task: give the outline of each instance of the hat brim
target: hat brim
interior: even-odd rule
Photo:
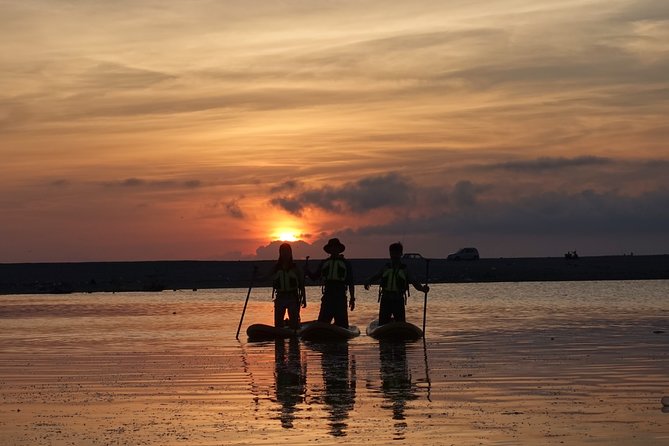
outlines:
[[[341,244],[331,244],[333,245],[327,244],[329,245],[325,245],[323,249],[326,253],[330,254],[337,253],[337,254],[341,253],[345,251],[345,245]]]

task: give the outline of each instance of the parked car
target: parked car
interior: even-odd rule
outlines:
[[[423,257],[421,254],[417,253],[405,253],[402,258],[406,260],[417,259],[423,259]]]
[[[479,260],[479,253],[477,249],[472,247],[466,247],[468,248],[463,248],[454,253],[448,255],[447,260],[455,261],[462,260]]]

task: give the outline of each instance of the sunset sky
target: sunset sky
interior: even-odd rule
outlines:
[[[295,244],[295,257],[323,256],[322,245],[332,236],[345,242],[347,257],[385,257],[388,243],[401,240],[407,251],[440,258],[464,246],[476,246],[484,257],[557,256],[574,249],[582,255],[669,253],[669,2],[653,0],[490,0],[482,1],[188,0],[40,0],[0,1],[0,262],[276,258],[278,238],[304,240]]]

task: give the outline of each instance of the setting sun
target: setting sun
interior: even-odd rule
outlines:
[[[283,241],[293,242],[298,240],[298,235],[296,235],[297,231],[292,230],[280,229],[275,232],[277,241],[278,240]]]

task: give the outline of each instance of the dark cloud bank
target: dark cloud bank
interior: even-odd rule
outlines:
[[[311,207],[333,212],[348,212],[361,215],[379,208],[397,209],[397,217],[385,223],[338,231],[348,237],[378,237],[383,239],[426,236],[441,239],[452,237],[460,239],[474,238],[500,239],[536,237],[551,241],[568,240],[586,237],[609,238],[612,245],[620,238],[655,237],[659,240],[669,240],[669,188],[661,186],[645,193],[627,194],[618,190],[597,190],[586,188],[569,191],[533,191],[521,197],[494,197],[495,185],[483,184],[468,180],[457,181],[451,187],[425,189],[396,172],[385,175],[370,177],[336,187],[310,189],[294,184],[284,190],[296,191],[291,195],[282,195],[272,200],[272,204],[296,215]],[[594,168],[621,164],[612,159],[592,156],[571,158],[548,158],[492,164],[487,168],[510,170],[520,175],[585,167]],[[298,241],[297,251],[307,256],[319,251],[324,238],[311,245]],[[423,197],[423,205],[428,207],[417,218],[415,213],[401,211],[415,206],[414,197]],[[274,257],[279,248],[273,244],[258,249],[257,256],[264,258]],[[658,251],[669,251],[669,246],[658,246]]]
[[[521,235],[600,235],[607,234],[613,236],[629,234],[666,234],[669,238],[669,190],[662,189],[635,196],[624,196],[614,192],[596,192],[588,189],[577,193],[544,192],[509,202],[468,200],[468,206],[462,206],[425,218],[396,221],[389,224],[365,227],[356,232],[367,235],[385,235],[402,234],[408,226],[415,233],[447,236],[452,234],[465,235],[481,234],[502,236]]]
[[[355,214],[361,214],[378,208],[403,206],[410,202],[414,188],[410,180],[396,173],[390,173],[383,175],[364,178],[355,182],[350,182],[338,187],[307,188],[295,194],[276,197],[270,203],[294,215],[301,215],[305,208],[312,207],[331,212],[351,212]]]

